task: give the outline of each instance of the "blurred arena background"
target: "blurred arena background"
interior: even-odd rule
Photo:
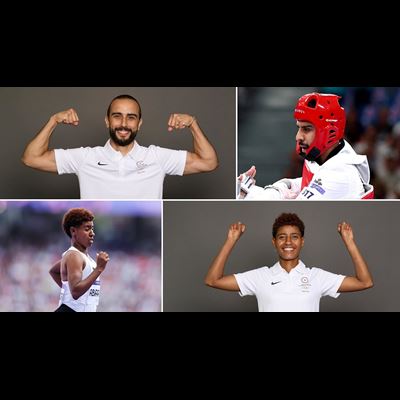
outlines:
[[[98,311],[119,311],[123,312],[146,311],[161,311],[161,202],[155,201],[0,201],[0,311],[53,311],[57,308],[60,289],[48,273],[51,266],[60,259],[63,252],[70,247],[70,240],[61,227],[62,217],[67,210],[74,207],[88,208],[95,214],[95,241],[89,252],[95,260],[97,251],[104,250],[110,254],[110,260],[105,271],[101,276],[101,293]]]
[[[346,139],[358,153],[367,155],[371,172],[371,182],[375,188],[375,199],[400,199],[400,87],[238,87],[238,174],[243,172],[253,165],[257,166],[257,181],[260,186],[270,184],[284,177],[292,178],[301,176],[302,160],[295,152],[295,136],[297,131],[293,114],[294,107],[299,97],[307,93],[318,91],[324,93],[332,93],[342,96],[341,103],[345,108],[347,117]]]

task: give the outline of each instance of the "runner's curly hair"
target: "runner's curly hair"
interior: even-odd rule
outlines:
[[[67,235],[71,238],[71,233],[70,231],[71,227],[79,227],[82,223],[92,221],[94,220],[94,216],[92,212],[86,209],[82,208],[72,208],[63,216],[62,225],[63,229]]]

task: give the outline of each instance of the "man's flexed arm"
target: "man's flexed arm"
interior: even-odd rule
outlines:
[[[71,125],[77,126],[79,122],[78,115],[74,109],[70,109],[58,113],[50,117],[49,121],[46,124],[30,142],[25,149],[22,158],[23,163],[28,166],[42,171],[53,172],[57,172],[57,169],[54,150],[49,150],[49,144],[50,138],[57,125],[61,123]]]
[[[184,175],[213,171],[218,167],[218,158],[215,150],[201,129],[195,117],[187,114],[172,114],[169,119],[168,124],[168,130],[190,128],[193,138],[193,151],[187,153],[187,157],[184,171]]]

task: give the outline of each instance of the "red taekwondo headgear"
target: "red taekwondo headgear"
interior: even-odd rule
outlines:
[[[296,120],[311,122],[316,127],[316,133],[315,138],[308,149],[300,149],[299,144],[295,145],[297,153],[304,156],[305,151],[305,158],[309,160],[315,160],[323,153],[344,137],[344,133],[346,122],[346,117],[344,108],[338,103],[341,97],[333,94],[327,94],[311,93],[303,96],[299,99],[294,112],[294,116]]]

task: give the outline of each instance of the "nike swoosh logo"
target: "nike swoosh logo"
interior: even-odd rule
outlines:
[[[278,282],[271,282],[271,285],[275,285],[279,283],[281,283],[281,281],[276,281]]]
[[[105,166],[109,164],[98,162],[99,167],[100,166]]]

